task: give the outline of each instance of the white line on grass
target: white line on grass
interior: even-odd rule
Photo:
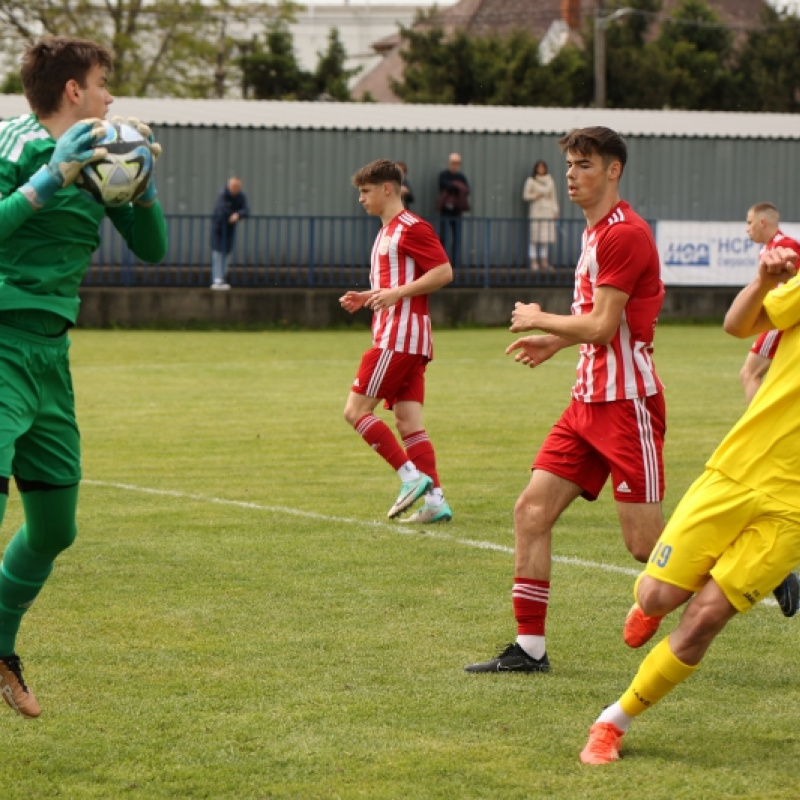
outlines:
[[[233,500],[170,490],[157,489],[122,483],[83,479],[83,484],[167,497],[172,497],[282,514],[324,521],[359,525],[365,527],[377,528],[407,535],[422,535],[439,540],[453,542],[464,546],[509,554],[513,554],[513,548],[497,543],[453,537],[445,533],[416,527],[410,528],[399,523],[386,523],[379,521],[339,517],[287,507],[266,505],[250,502]],[[552,561],[559,563],[633,576],[638,576],[642,569],[624,567],[572,557],[552,555]],[[767,599],[761,602],[767,605],[777,605],[776,600]]]
[[[255,510],[319,520],[381,529],[405,535],[422,535],[439,540],[453,542],[464,546],[510,554],[514,552],[511,547],[491,542],[457,538],[439,531],[405,526],[400,523],[388,523],[379,521],[339,517],[288,507],[266,505],[170,490],[164,490],[121,483],[83,479],[84,484],[167,497],[172,497]],[[571,565],[608,571],[634,576],[638,575],[640,570],[585,560],[574,557],[553,556],[554,561]]]

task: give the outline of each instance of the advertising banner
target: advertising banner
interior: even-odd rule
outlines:
[[[745,221],[731,222],[704,222],[660,220],[655,225],[656,241],[662,264],[662,279],[666,285],[729,286],[745,286],[752,278],[758,265],[758,256],[762,246],[751,241],[747,234]],[[800,225],[796,223],[781,223],[780,228],[785,234],[794,238],[800,237]]]

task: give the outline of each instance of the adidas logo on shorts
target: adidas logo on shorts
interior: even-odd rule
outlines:
[[[622,481],[616,488],[617,493],[632,493],[629,487],[625,481]]]

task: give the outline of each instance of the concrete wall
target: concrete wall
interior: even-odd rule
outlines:
[[[87,288],[81,290],[82,306],[79,323],[83,327],[176,327],[198,325],[326,328],[326,327],[368,323],[369,313],[362,311],[353,316],[341,310],[338,301],[342,289],[237,289],[223,292],[202,288]],[[569,313],[572,296],[572,288],[506,289],[447,289],[431,296],[431,310],[434,326],[470,325],[507,326],[515,302],[539,302],[544,309],[556,313]],[[721,320],[738,290],[734,287],[699,289],[695,287],[668,288],[661,316],[661,320]]]

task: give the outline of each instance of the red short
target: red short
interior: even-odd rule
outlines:
[[[657,394],[646,398],[597,403],[586,403],[573,400],[547,436],[533,463],[533,469],[541,469],[577,484],[583,489],[582,496],[590,501],[597,498],[608,477],[612,476],[615,499],[622,502],[636,503],[661,502],[664,492],[663,446],[666,427],[666,415],[663,394]]]
[[[391,409],[395,403],[403,401],[415,401],[423,405],[425,385],[424,377],[428,359],[423,355],[402,353],[376,348],[372,348],[364,353],[355,379],[351,387],[353,392],[370,397],[383,399],[386,408]]]
[[[759,335],[759,336],[750,348],[750,352],[768,359],[773,359],[782,336],[782,331],[778,330],[770,330]]]

